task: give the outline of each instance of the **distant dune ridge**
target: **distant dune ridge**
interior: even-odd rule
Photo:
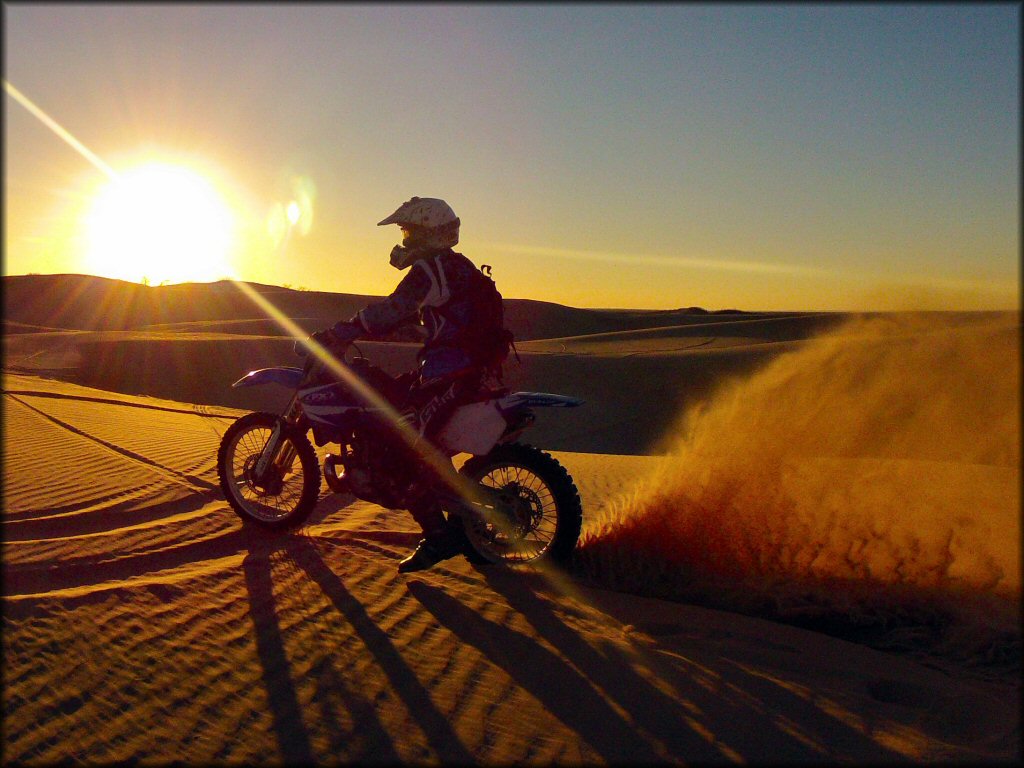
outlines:
[[[506,302],[522,362],[507,365],[507,386],[580,395],[585,407],[543,414],[527,439],[554,453],[576,479],[584,506],[584,536],[562,587],[534,573],[473,566],[460,557],[409,579],[394,569],[418,538],[408,514],[326,492],[303,530],[275,537],[244,529],[219,494],[215,448],[229,423],[248,408],[279,408],[287,393],[231,390],[230,383],[253,367],[299,364],[283,331],[229,283],[154,287],[66,275],[4,277],[3,480],[4,756],[15,762],[362,762],[495,763],[1012,761],[1020,751],[1020,313],[877,314],[590,310],[512,299]],[[372,298],[254,286],[307,332],[349,315]],[[393,373],[413,365],[415,344],[379,340],[359,343],[364,354]]]
[[[297,364],[290,336],[239,290],[228,282],[151,287],[97,277],[73,275],[30,275],[4,278],[4,348],[7,364],[26,371],[61,371],[60,375],[102,389],[239,408],[272,409],[281,407],[282,393],[274,390],[233,390],[229,385],[248,370],[267,366]],[[588,401],[588,408],[538,425],[534,439],[554,449],[616,453],[642,453],[661,450],[655,445],[663,430],[662,423],[691,398],[706,392],[724,373],[748,371],[784,348],[842,320],[842,316],[825,313],[714,313],[696,307],[665,311],[580,309],[530,300],[506,299],[506,322],[515,334],[520,363],[511,358],[505,372],[508,386],[569,392]],[[252,286],[308,333],[350,316],[375,297],[293,290],[256,284]],[[415,344],[360,342],[360,349],[394,374],[415,366]],[[666,389],[666,376],[675,381]]]
[[[245,323],[255,322],[272,335],[282,335],[280,327],[264,325],[268,318],[240,291],[228,281],[151,286],[87,275],[27,275],[3,277],[5,322],[79,330],[135,330],[174,326],[171,330],[246,332]],[[738,314],[735,310],[712,313],[698,307],[670,310],[595,310],[579,309],[541,301],[506,298],[507,323],[520,340],[670,325],[689,316]],[[323,292],[249,283],[252,288],[266,297],[286,315],[311,332],[348,317],[381,296]]]

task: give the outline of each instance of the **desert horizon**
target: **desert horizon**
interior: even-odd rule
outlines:
[[[524,438],[561,461],[579,487],[584,519],[580,541],[560,580],[534,568],[473,565],[461,556],[407,577],[394,569],[419,538],[410,515],[323,489],[311,518],[297,531],[269,535],[242,526],[217,487],[216,446],[232,420],[250,410],[280,410],[286,391],[231,390],[231,383],[253,368],[296,364],[291,339],[274,319],[226,283],[149,287],[81,275],[3,276],[4,754],[14,762],[306,763],[311,762],[547,763],[871,761],[1013,762],[1020,752],[1020,312],[853,313],[581,309],[545,302],[505,299],[519,354],[505,363],[505,387],[580,396],[583,407],[542,414]],[[348,316],[371,297],[261,286],[261,295],[307,333]],[[397,338],[357,342],[359,351],[393,375],[413,366],[416,344]]]

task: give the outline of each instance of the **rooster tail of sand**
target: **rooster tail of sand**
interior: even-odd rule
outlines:
[[[611,506],[603,524],[581,541],[578,560],[589,577],[619,589],[702,603],[798,623],[894,647],[919,648],[997,664],[1020,656],[1020,330],[1018,313],[970,318],[913,314],[857,319],[778,358],[748,378],[727,383],[713,398],[683,414],[671,437],[674,446],[661,470]]]

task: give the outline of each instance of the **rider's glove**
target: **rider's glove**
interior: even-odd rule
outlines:
[[[304,357],[308,355],[313,348],[312,342],[314,341],[322,346],[329,348],[333,343],[330,329],[315,332],[303,340],[296,339],[293,343],[293,351],[297,356]]]
[[[334,346],[336,342],[332,329],[325,329],[313,333],[309,338],[314,341],[327,348]]]
[[[342,344],[350,342],[360,337],[363,333],[363,327],[357,322],[352,322],[340,321],[325,333],[329,333],[333,343],[338,344]]]
[[[313,340],[328,349],[346,344],[358,338],[363,332],[361,325],[351,322],[340,321],[330,328],[315,332],[309,336],[307,340],[296,340],[293,345],[294,353],[299,356],[306,356],[312,346],[308,340]]]
[[[297,356],[304,357],[309,353],[310,349],[307,343],[307,340],[296,339],[293,343],[293,351]]]

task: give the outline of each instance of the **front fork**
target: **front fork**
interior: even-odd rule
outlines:
[[[268,467],[273,466],[277,471],[277,476],[282,477],[291,470],[292,465],[297,455],[297,451],[291,441],[282,441],[282,436],[287,426],[300,424],[304,416],[297,392],[293,397],[282,419],[278,420],[275,425],[270,437],[264,447],[254,469],[254,476],[260,483],[265,480]]]

